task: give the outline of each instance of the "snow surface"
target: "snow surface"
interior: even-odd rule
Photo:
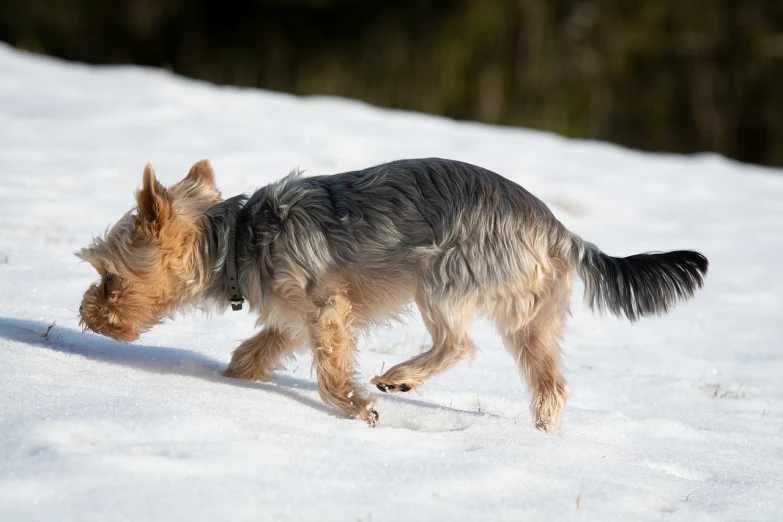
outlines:
[[[331,98],[307,98],[197,83],[162,71],[128,67],[90,67],[31,56],[0,45],[0,520],[272,520],[289,521],[483,520],[782,520],[783,512],[783,178],[781,171],[741,165],[713,155],[681,156],[643,154],[600,143],[568,140],[546,133],[457,122]],[[661,249],[696,248],[712,261],[706,288],[667,317],[631,324],[594,316],[581,304],[581,285],[574,290],[572,319],[563,344],[572,393],[561,434],[551,437],[533,429],[527,394],[508,355],[487,323],[478,322],[473,333],[481,349],[475,360],[430,381],[419,394],[378,396],[382,426],[373,430],[320,403],[306,355],[291,364],[274,384],[239,382],[219,375],[239,341],[253,333],[253,318],[242,312],[209,319],[197,314],[162,325],[129,346],[78,330],[76,314],[82,293],[96,275],[71,254],[129,209],[145,163],[151,160],[163,182],[174,183],[200,158],[211,158],[225,196],[253,190],[300,166],[310,174],[334,173],[403,157],[451,157],[484,166],[518,182],[547,202],[568,227],[616,256]],[[422,349],[429,340],[416,317],[407,325],[379,331],[361,341],[360,368],[363,381]]]

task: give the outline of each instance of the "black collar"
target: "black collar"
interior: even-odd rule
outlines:
[[[238,278],[236,254],[237,250],[236,240],[237,230],[236,230],[240,216],[237,217],[230,226],[228,242],[229,240],[228,249],[225,261],[226,273],[230,294],[230,303],[233,311],[238,311],[242,309],[244,301],[245,300],[239,288],[239,282]]]

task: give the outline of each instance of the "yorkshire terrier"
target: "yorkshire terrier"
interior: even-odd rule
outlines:
[[[263,328],[235,350],[225,376],[267,382],[298,347],[310,346],[322,400],[374,427],[380,417],[356,378],[354,358],[357,331],[398,317],[414,301],[431,336],[432,347],[371,380],[383,392],[416,390],[429,378],[474,355],[476,348],[468,332],[476,313],[491,318],[529,387],[536,428],[556,432],[569,390],[561,369],[559,341],[568,311],[573,271],[584,281],[586,304],[633,321],[644,316],[663,314],[702,285],[709,263],[703,255],[687,250],[612,257],[563,227],[544,203],[518,185],[487,169],[456,161],[433,158],[396,161],[362,170],[328,176],[302,177],[296,172],[251,194],[222,199],[209,161],[198,161],[183,180],[167,188],[158,182],[151,166],[147,164],[133,207],[107,233],[76,254],[97,269],[101,279],[86,290],[79,312],[82,327],[127,343],[182,308],[240,309],[245,300]]]

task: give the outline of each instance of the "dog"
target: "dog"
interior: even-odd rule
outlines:
[[[427,379],[473,357],[476,348],[468,332],[475,315],[490,317],[528,386],[536,428],[550,433],[558,430],[569,390],[561,369],[559,340],[568,314],[573,272],[584,281],[587,306],[632,320],[664,313],[702,287],[709,263],[702,254],[687,250],[612,257],[565,228],[544,203],[520,186],[491,171],[459,161],[432,158],[395,161],[362,170],[326,176],[302,177],[297,171],[251,194],[222,199],[209,161],[196,162],[184,179],[166,189],[158,180],[148,163],[133,207],[109,231],[75,254],[95,267],[101,278],[87,289],[80,308],[81,327],[126,343],[178,311],[192,307],[216,311],[241,308],[246,301],[262,329],[235,349],[224,376],[267,382],[300,347],[312,349],[319,393],[323,401],[373,426],[380,420],[373,402],[357,381],[354,360],[357,331],[397,319],[414,301],[432,338],[432,347],[370,380],[382,392],[405,392],[419,388]]]

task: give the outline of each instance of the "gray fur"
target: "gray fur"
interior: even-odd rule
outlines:
[[[394,288],[383,288],[384,282],[417,279],[418,284],[427,287],[430,300],[458,298],[476,288],[499,288],[551,262],[546,257],[561,259],[585,281],[585,299],[590,306],[630,318],[666,312],[677,300],[689,297],[702,283],[708,262],[701,254],[687,251],[613,258],[568,231],[553,215],[544,203],[520,186],[487,169],[456,161],[433,158],[396,161],[366,169],[329,176],[301,177],[295,172],[278,182],[262,188],[247,199],[234,197],[209,209],[209,231],[202,246],[202,254],[217,273],[207,293],[214,301],[226,302],[228,294],[223,268],[230,220],[238,220],[240,282],[253,308],[262,309],[277,273],[294,271],[304,277],[307,291],[314,292],[335,271],[350,272],[370,285],[377,279],[380,292],[394,292]]]

